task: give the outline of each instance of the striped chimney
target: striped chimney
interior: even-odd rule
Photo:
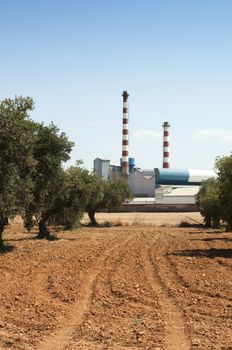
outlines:
[[[169,132],[170,124],[168,122],[164,122],[163,126],[164,130],[163,137],[163,168],[170,168],[170,149],[169,136]]]
[[[121,163],[122,169],[122,173],[125,175],[129,175],[129,146],[128,127],[128,99],[129,93],[128,95],[127,91],[123,91],[122,98],[123,96],[123,117],[122,136],[122,165]]]

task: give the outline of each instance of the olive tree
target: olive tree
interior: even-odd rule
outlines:
[[[34,170],[36,165],[33,155],[33,151],[36,138],[35,131],[36,124],[29,118],[29,112],[33,110],[33,100],[30,98],[17,97],[14,99],[6,99],[0,102],[0,244],[2,244],[2,235],[6,218],[19,214],[23,211],[24,207],[31,199],[31,190],[33,187],[33,182],[31,178],[31,174]]]
[[[79,226],[82,217],[87,206],[95,201],[99,198],[99,193],[97,188],[95,191],[93,186],[95,175],[84,168],[82,162],[78,161],[76,164],[60,172],[59,176],[54,179],[56,180],[51,182],[47,192],[48,197],[47,210],[44,210],[42,220],[44,222],[48,220],[53,223],[63,225],[65,229],[73,229]],[[48,230],[43,225],[44,234],[40,233],[39,238],[44,238],[49,236]]]
[[[31,200],[25,208],[25,226],[30,229],[32,222],[32,218],[34,215],[38,217],[39,223],[39,234],[38,238],[49,238],[49,233],[46,227],[46,223],[50,217],[60,211],[62,207],[64,199],[64,193],[61,192],[64,186],[65,181],[64,176],[64,172],[62,167],[63,163],[69,159],[73,144],[64,133],[60,133],[58,128],[53,123],[48,126],[44,126],[43,124],[38,124],[36,131],[36,141],[34,146],[33,155],[35,163],[35,168],[31,176],[33,186],[33,190],[31,196]]]
[[[199,207],[201,213],[204,219],[205,225],[208,227],[212,227],[214,228],[219,226],[220,224],[220,219],[222,215],[221,210],[221,206],[219,198],[219,184],[218,179],[212,178],[210,178],[203,183],[197,195],[197,203]]]
[[[89,187],[90,179],[90,175],[88,170],[84,168],[82,162],[77,162],[76,165],[69,167],[65,172],[65,177],[64,196],[63,209],[62,209],[65,226],[66,229],[72,229],[78,227],[81,219],[90,197],[90,185]]]
[[[222,219],[227,223],[228,229],[232,229],[232,190],[231,192],[232,186],[232,155],[229,156],[219,157],[216,159],[216,163],[215,166],[218,176],[218,187],[221,210]]]
[[[124,179],[119,178],[112,180],[105,181],[96,177],[98,176],[96,174],[93,182],[91,187],[92,191],[92,196],[86,208],[92,225],[97,225],[97,220],[96,222],[95,215],[96,211],[100,211],[101,210],[110,212],[111,211],[117,211],[121,207],[125,200],[132,198],[132,194],[128,184]]]
[[[232,229],[232,166],[232,154],[230,156],[218,157],[215,163],[215,170],[218,176],[217,179],[209,179],[202,185],[197,197],[197,202],[199,206],[201,212],[205,220],[206,226],[217,227],[220,223],[221,219],[227,225],[228,229]]]
[[[60,133],[58,128],[53,124],[46,126],[31,120],[29,114],[34,108],[33,100],[30,98],[17,97],[14,99],[6,99],[0,103],[0,244],[2,244],[2,235],[5,223],[7,218],[19,214],[23,216],[27,227],[30,228],[32,223],[32,218],[35,214],[39,219],[40,235],[46,235],[45,225],[50,215],[57,209],[54,204],[57,196],[57,186],[63,181],[62,176],[62,164],[69,159],[70,153],[73,145],[64,133]]]

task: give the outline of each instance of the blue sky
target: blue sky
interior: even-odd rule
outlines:
[[[122,91],[126,89],[129,93],[130,156],[136,157],[136,165],[142,168],[152,168],[162,166],[162,122],[170,121],[171,167],[212,169],[216,156],[229,155],[232,149],[232,1],[226,0],[68,0],[0,0],[0,34],[1,44],[0,67],[0,99],[21,95],[34,97],[35,110],[31,115],[33,119],[48,124],[51,120],[75,142],[71,163],[82,158],[87,168],[92,169],[94,158],[101,157],[111,159],[111,163],[118,164],[121,156]]]

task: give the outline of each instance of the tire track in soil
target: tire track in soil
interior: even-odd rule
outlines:
[[[169,263],[169,273],[171,273],[174,277],[175,275],[175,281],[177,281],[182,288],[186,288],[184,289],[189,293],[191,292],[192,297],[194,294],[196,298],[200,296],[201,297],[205,298],[222,299],[229,301],[229,302],[232,301],[232,298],[224,296],[219,295],[218,292],[208,291],[205,291],[201,289],[197,289],[197,287],[193,288],[191,286],[189,282],[185,281],[185,280],[178,272],[174,264],[170,258],[171,257],[164,257],[168,265]]]
[[[66,326],[62,328],[57,330],[51,334],[46,338],[37,346],[37,350],[61,350],[68,349],[68,343],[72,340],[72,336],[75,332],[77,326],[81,324],[83,320],[85,315],[88,311],[90,307],[92,298],[94,291],[94,287],[99,274],[100,274],[105,265],[106,260],[108,259],[112,252],[119,244],[119,243],[108,249],[103,254],[103,256],[96,261],[95,266],[87,276],[82,284],[82,288],[79,295],[79,299],[72,307],[70,315],[67,318],[67,322]],[[128,237],[124,242],[125,245],[132,238]]]
[[[195,286],[194,285],[194,289],[189,282],[185,280],[185,279],[177,270],[175,265],[169,255],[168,255],[161,257],[161,260],[165,260],[165,266],[169,265],[168,272],[173,276],[171,279],[171,275],[170,277],[170,281],[174,279],[173,278],[174,277],[175,282],[178,282],[180,286],[186,290],[189,294],[191,292],[192,297],[194,294],[197,299],[200,295],[200,297],[205,298],[213,298],[213,300],[218,299],[222,299],[226,300],[230,302],[232,301],[232,298],[230,297],[219,295],[217,291],[216,292],[199,289]],[[230,270],[232,269],[232,266],[228,265],[225,263],[220,261],[220,265]],[[171,234],[168,235],[172,237],[173,238],[175,238],[175,236]]]
[[[87,318],[89,311],[91,315],[92,300],[98,300],[98,295],[97,288],[99,283],[99,279],[101,279],[102,275],[106,277],[106,281],[101,287],[104,291],[104,296],[108,295],[112,295],[115,299],[119,297],[111,290],[111,284],[110,282],[112,275],[116,270],[121,261],[121,260],[125,253],[125,251],[128,245],[134,238],[134,234],[122,239],[124,240],[117,244],[109,250],[109,254],[105,255],[104,264],[104,268],[101,269],[94,280],[92,284],[92,289],[91,298],[89,302],[89,307],[85,315]],[[80,324],[76,323],[72,338],[64,349],[65,350],[72,349],[78,349],[80,345],[83,350],[83,343],[79,343],[80,339],[80,335],[78,333],[77,329]],[[89,345],[85,345],[86,350],[90,346],[89,344],[93,345],[92,339],[84,340]],[[128,296],[125,294],[122,298],[129,300]],[[132,349],[134,350],[134,347],[127,347],[128,350]],[[95,343],[94,346],[98,346]],[[125,348],[123,346],[122,350]],[[78,340],[78,343],[75,342]],[[119,298],[121,299],[121,295]]]
[[[45,287],[47,283],[49,269],[45,269],[41,272],[37,273],[35,278],[32,283],[31,290],[35,291],[36,293],[36,297],[39,298],[44,299],[44,293],[46,296],[46,300],[50,300],[52,299],[50,294],[48,292]]]
[[[137,276],[137,282],[140,282],[138,271],[144,272],[143,265],[139,263],[141,247],[141,235],[137,233],[133,232],[131,239],[124,240],[123,245],[114,249],[114,253],[106,259],[105,267],[98,275],[95,281],[93,291],[94,309],[94,313],[96,317],[92,318],[91,304],[89,311],[85,318],[87,329],[83,328],[77,329],[67,349],[116,349],[120,350],[131,349],[158,349],[163,350],[161,336],[157,329],[157,325],[154,319],[156,312],[154,308],[155,303],[150,293],[146,296],[141,295],[134,286],[133,281],[129,279],[133,274]],[[113,319],[110,308],[109,312],[100,307],[103,299],[106,304],[114,305]],[[127,282],[129,286],[134,287],[130,290],[124,291],[124,284],[121,279],[129,272]],[[119,271],[121,266],[126,264],[128,271]],[[100,324],[107,328],[106,323],[110,328],[110,332],[98,325]],[[116,285],[114,285],[113,280],[116,275]],[[126,256],[131,256],[128,260],[124,261]],[[139,271],[134,266],[141,266]],[[155,293],[152,291],[153,298],[155,299]],[[92,329],[88,332],[88,325]],[[95,314],[96,310],[96,306],[95,301],[97,304],[97,313]],[[130,268],[135,268],[134,273]],[[116,309],[119,305],[119,310]],[[107,324],[107,317],[109,321]],[[143,280],[147,283],[146,279]]]
[[[165,342],[167,350],[191,350],[191,343],[189,338],[186,333],[185,328],[185,321],[181,311],[176,305],[168,293],[166,285],[164,286],[159,276],[156,272],[156,268],[151,256],[151,250],[155,251],[154,237],[153,239],[153,243],[150,247],[143,250],[143,255],[144,271],[148,281],[152,289],[158,296],[159,301],[163,316],[166,328]],[[161,234],[156,234],[155,240],[157,241],[160,235]],[[149,245],[148,238],[147,240]]]
[[[11,289],[10,288],[10,282],[12,279],[12,273],[11,273],[7,271],[1,271],[0,269],[1,281],[1,292],[5,290]]]

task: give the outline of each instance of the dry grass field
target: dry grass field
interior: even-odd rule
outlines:
[[[137,212],[139,213],[96,213],[96,218],[99,224],[104,224],[111,223],[116,225],[131,226],[145,225],[151,226],[149,225],[156,226],[178,226],[182,222],[186,222],[190,224],[202,223],[202,217],[199,212],[183,213],[143,213]],[[89,220],[87,215],[85,215],[83,221],[84,224],[87,224]]]
[[[98,213],[97,218],[101,225],[96,228],[84,226],[75,232],[55,231],[59,239],[54,241],[35,240],[36,231],[29,234],[24,231],[22,225],[17,221],[8,226],[4,235],[7,249],[0,253],[0,349],[27,350],[137,350],[228,350],[232,348],[232,234],[195,227],[178,228],[178,223],[185,221],[192,223],[202,221],[199,213],[156,213],[104,214]]]

